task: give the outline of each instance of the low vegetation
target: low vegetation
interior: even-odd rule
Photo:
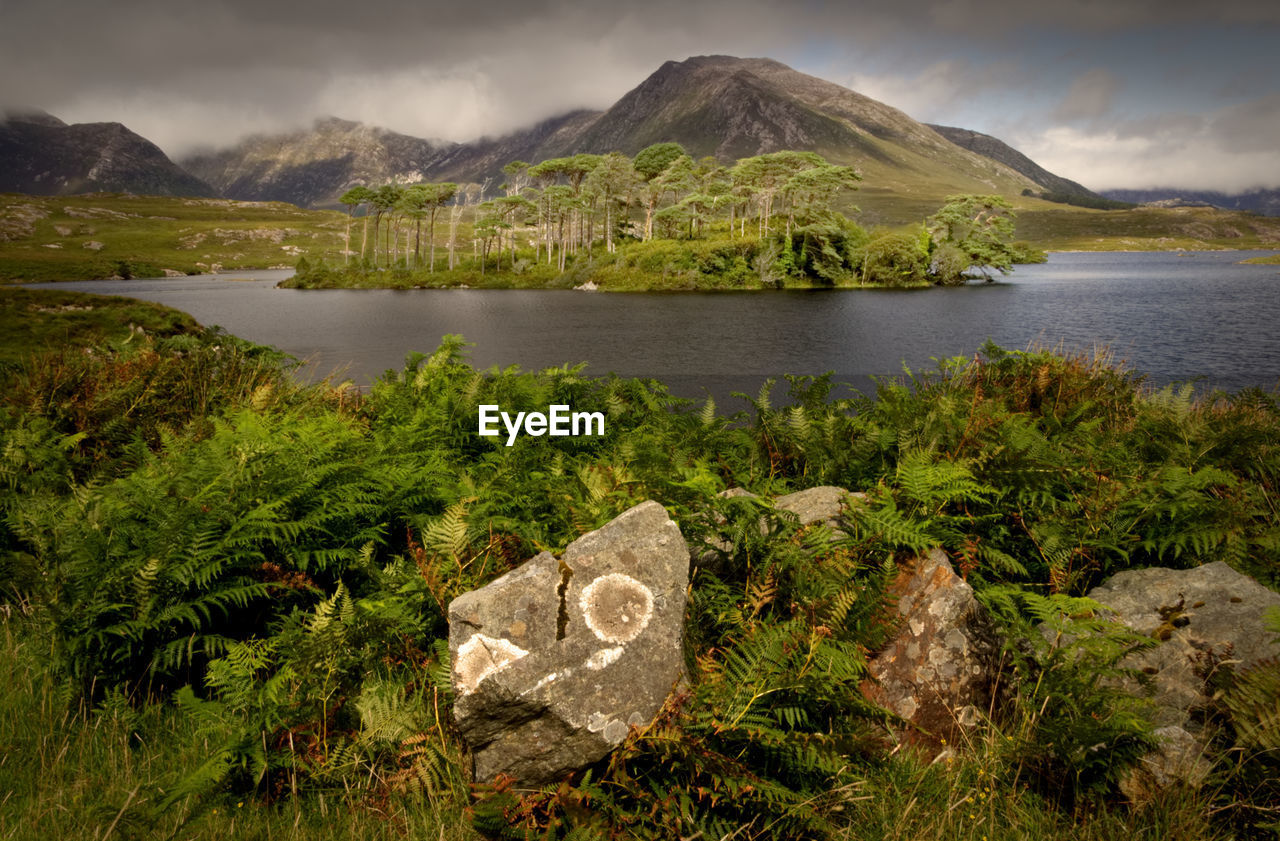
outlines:
[[[338,212],[306,211],[284,203],[98,194],[58,197],[36,197],[4,193],[0,198],[0,281],[49,281],[162,276],[166,273],[196,274],[247,268],[291,267],[301,255],[340,257],[344,220]]]
[[[1280,218],[1200,207],[1172,208],[1138,208],[1130,210],[1095,211],[1025,208],[1019,212],[1016,235],[1047,251],[1153,251],[1176,250],[1273,249],[1280,243]]]
[[[0,196],[0,282],[144,277],[295,266],[302,258],[308,268],[296,285],[364,287],[467,286],[530,288],[577,286],[589,280],[606,289],[738,288],[955,282],[960,257],[928,223],[948,206],[859,181],[853,170],[828,164],[816,154],[784,152],[744,159],[731,168],[709,159],[694,162],[674,144],[659,144],[631,159],[618,155],[579,155],[538,163],[511,162],[499,197],[483,200],[481,185],[444,183],[355,188],[342,197],[348,212],[307,211],[282,203],[101,194],[63,197]],[[1068,209],[1034,197],[954,196],[958,200],[1008,201],[1002,212],[1016,227],[1000,234],[1015,263],[1037,261],[1048,250],[1274,249],[1280,241],[1280,221],[1266,217],[1204,208]],[[978,277],[996,268],[975,252],[965,270]]]
[[[1273,717],[1276,678],[1257,672],[1220,685],[1220,706],[1204,712],[1222,748],[1209,783],[1196,791],[1172,789],[1144,809],[1123,803],[1114,786],[1152,737],[1139,703],[1106,687],[1129,640],[1082,637],[1090,609],[1076,598],[1119,569],[1224,560],[1273,587],[1280,585],[1280,408],[1273,394],[1193,395],[1189,389],[1154,390],[1104,359],[988,347],[853,399],[832,400],[827,378],[792,377],[743,399],[738,413],[674,398],[656,381],[585,377],[574,365],[538,372],[474,370],[458,336],[359,394],[335,384],[296,385],[279,353],[184,325],[173,331],[104,330],[91,346],[47,350],[7,370],[0,402],[0,673],[8,683],[0,708],[0,824],[11,837],[550,838],[1194,838],[1267,837],[1280,809],[1280,738]],[[687,630],[689,690],[587,775],[537,792],[468,784],[465,749],[451,730],[446,604],[545,549],[556,551],[644,498],[661,501],[705,559],[693,568]],[[930,764],[890,743],[887,714],[858,693],[868,654],[886,638],[882,596],[898,560],[940,544],[1015,638],[1035,638],[1034,623],[1056,621],[1083,646],[1080,655],[1031,644],[1017,649],[1008,702],[949,758]],[[512,447],[474,434],[478,403],[525,411],[560,402],[608,416],[606,436],[520,439]],[[868,491],[835,541],[756,500],[716,496],[734,485],[766,496],[825,483]]]

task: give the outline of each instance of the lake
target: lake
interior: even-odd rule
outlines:
[[[1195,379],[1200,387],[1275,389],[1280,382],[1280,265],[1238,265],[1258,252],[1054,253],[1047,264],[1023,266],[996,283],[920,290],[818,290],[727,293],[593,293],[553,290],[290,290],[274,288],[290,271],[229,273],[221,276],[35,284],[136,297],[169,305],[244,338],[278,347],[306,361],[309,377],[341,370],[356,383],[368,384],[388,368],[399,369],[407,352],[434,350],[443,334],[459,333],[475,345],[469,356],[476,367],[518,364],[526,370],[587,361],[589,373],[657,377],[686,397],[710,392],[721,400],[734,390],[755,391],[766,376],[835,372],[835,379],[865,389],[871,376],[932,367],[931,358],[973,354],[988,338],[1008,348],[1023,349],[1035,344],[1087,352],[1103,347],[1159,384]]]

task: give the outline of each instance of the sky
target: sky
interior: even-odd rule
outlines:
[[[624,4],[586,0],[199,0],[0,0],[0,108],[41,108],[68,122],[119,121],[156,143],[173,157],[229,144],[248,134],[303,128],[322,115],[362,121],[416,136],[461,141],[506,133],[574,108],[606,108],[667,60],[710,54],[768,57],[893,105],[920,121],[960,126],[998,136],[1048,169],[1096,189],[1164,187],[1234,191],[1280,187],[1280,3],[1275,0],[1057,0],[872,0],[868,2],[763,2],[759,0],[633,0]]]

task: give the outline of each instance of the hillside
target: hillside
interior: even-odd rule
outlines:
[[[0,281],[74,280],[204,273],[245,268],[291,268],[300,257],[341,259],[346,218],[336,212],[304,210],[282,203],[243,202],[223,199],[152,197],[113,194],[49,197],[0,194]]]
[[[1103,195],[1109,198],[1142,204],[1153,204],[1171,206],[1192,206],[1204,204],[1228,210],[1246,211],[1268,216],[1280,216],[1280,189],[1258,189],[1232,194],[1214,191],[1202,191],[1171,188],[1155,188],[1151,189],[1117,189],[1103,191]]]
[[[866,178],[857,200],[871,222],[901,223],[932,211],[946,194],[973,192],[1018,196],[1025,189],[1041,191],[1042,185],[1008,165],[960,147],[896,109],[840,86],[796,71],[774,60],[707,56],[667,62],[606,111],[573,111],[510,135],[453,145],[418,140],[374,127],[332,119],[321,121],[308,131],[252,138],[233,148],[184,160],[184,165],[229,197],[244,199],[281,199],[305,205],[332,205],[343,190],[357,183],[409,182],[423,179],[501,183],[501,167],[513,159],[535,161],[574,153],[619,151],[632,154],[655,142],[677,141],[696,157],[714,155],[723,161],[783,149],[817,151],[835,162],[857,166]]]
[[[537,148],[542,156],[618,150],[631,155],[654,142],[677,141],[696,157],[712,154],[723,161],[784,149],[817,151],[834,162],[857,166],[865,180],[854,199],[867,223],[901,224],[931,213],[945,196],[957,193],[998,193],[1016,197],[1024,190],[1040,191],[1041,185],[1007,165],[962,148],[897,109],[836,84],[794,70],[774,60],[705,56],[666,63],[599,116],[582,115]],[[474,180],[490,174],[494,159],[470,155],[464,147],[436,175],[454,180]],[[509,148],[526,146],[520,134],[505,139]]]
[[[4,113],[0,126],[0,192],[19,192],[34,195],[66,195],[101,191],[172,196],[212,196],[217,193],[212,187],[176,165],[157,146],[118,123],[91,123],[70,125],[44,112]]]
[[[410,183],[426,180],[440,156],[452,148],[452,144],[426,140],[355,122],[330,117],[317,120],[310,129],[286,134],[252,136],[231,148],[184,158],[183,167],[213,185],[221,195],[231,199],[254,201],[283,201],[303,206],[336,206],[338,197],[350,186],[393,182]]]
[[[1030,179],[1048,191],[1065,195],[1104,198],[1078,183],[1050,172],[1022,153],[995,137],[983,133],[956,127],[928,124],[931,128],[956,145],[1006,165]]]

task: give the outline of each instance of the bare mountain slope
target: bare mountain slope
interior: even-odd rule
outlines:
[[[178,196],[211,196],[216,194],[211,186],[192,176],[175,164],[157,146],[118,123],[92,123],[69,125],[44,112],[4,113],[0,126],[0,192],[17,192],[35,195],[65,195],[92,192],[127,192],[139,194]]]
[[[995,137],[968,129],[930,124],[931,128],[956,145],[1007,165],[1034,181],[1048,191],[1068,195],[1095,198],[1103,198],[1079,183],[1051,173],[1017,150]]]
[[[836,84],[798,72],[774,60],[707,56],[667,62],[604,112],[574,111],[504,137],[461,144],[442,144],[408,138],[386,130],[338,120],[320,121],[311,131],[251,139],[231,149],[186,160],[187,167],[231,198],[276,199],[307,205],[332,205],[349,186],[424,179],[502,183],[501,167],[513,160],[537,161],[580,152],[636,152],[655,142],[676,141],[696,157],[714,155],[727,163],[741,157],[785,149],[817,151],[833,161],[858,167],[866,179],[857,199],[870,221],[898,221],[930,213],[946,195],[965,192],[996,193],[1012,196],[1043,189],[1039,183],[1005,163],[965,149],[894,108]]]
[[[181,162],[191,172],[209,182],[225,197],[243,200],[281,200],[304,206],[335,206],[340,195],[352,186],[393,182],[408,183],[424,181],[455,144],[426,140],[355,122],[331,118],[318,119],[311,129],[286,134],[253,136],[231,148],[186,158]]]

